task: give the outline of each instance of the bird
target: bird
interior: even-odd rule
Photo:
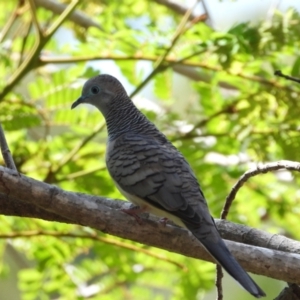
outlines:
[[[230,252],[217,230],[214,220],[210,214],[206,199],[191,167],[184,157],[176,148],[135,105],[127,94],[125,89],[118,79],[108,74],[100,74],[86,81],[82,89],[81,96],[72,104],[71,110],[81,104],[89,104],[94,106],[101,112],[105,119],[108,133],[106,160],[107,169],[116,186],[123,195],[139,209],[136,211],[143,211],[172,220],[176,224],[189,230],[219,264],[246,290],[256,298],[266,296],[264,292],[244,270]]]

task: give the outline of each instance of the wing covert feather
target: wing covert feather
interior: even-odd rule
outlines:
[[[146,200],[155,206],[172,213],[187,222],[191,222],[194,226],[198,226],[204,222],[211,225],[212,221],[208,210],[207,205],[198,183],[190,167],[184,158],[171,143],[164,143],[150,136],[133,135],[128,133],[108,144],[109,149],[106,161],[109,172],[112,177],[121,188],[128,193]]]

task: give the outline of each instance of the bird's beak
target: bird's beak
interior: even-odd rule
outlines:
[[[84,101],[86,97],[80,96],[82,97],[80,97],[72,104],[71,109],[73,109],[79,105],[79,104],[84,103]]]

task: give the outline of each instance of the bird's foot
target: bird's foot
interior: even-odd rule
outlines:
[[[168,218],[164,217],[160,219],[159,222],[160,223],[165,227],[168,221]]]
[[[132,206],[129,208],[124,208],[120,210],[127,214],[135,218],[139,225],[142,225],[143,221],[141,217],[138,215],[144,212],[146,211],[142,208],[138,206]]]

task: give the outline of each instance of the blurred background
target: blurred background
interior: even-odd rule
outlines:
[[[300,3],[291,0],[279,1],[208,0],[204,1],[130,0],[79,1],[35,0],[6,1],[0,0],[0,121],[3,126],[18,170],[26,175],[72,191],[123,199],[112,182],[104,165],[106,130],[102,115],[90,106],[81,106],[71,112],[71,104],[80,96],[82,84],[89,78],[100,73],[108,73],[119,78],[135,103],[178,148],[188,160],[201,184],[213,216],[219,217],[226,197],[240,176],[250,168],[262,162],[272,162],[283,159],[300,161],[299,117],[300,113],[299,88],[297,84],[274,76],[274,71],[279,69],[286,74],[300,77],[300,19],[299,15]],[[124,240],[81,226],[15,217],[0,216],[0,299],[164,299],[215,299],[216,293],[214,284],[215,268],[213,264]],[[299,239],[300,195],[298,175],[287,171],[280,171],[253,177],[239,192],[228,217],[230,221]],[[225,275],[224,286],[224,299],[253,299],[230,278]],[[284,287],[285,283],[259,276],[253,276],[268,295],[266,299],[274,299]],[[64,11],[79,2],[71,15],[65,16]],[[99,235],[99,242],[88,237],[95,234]]]

